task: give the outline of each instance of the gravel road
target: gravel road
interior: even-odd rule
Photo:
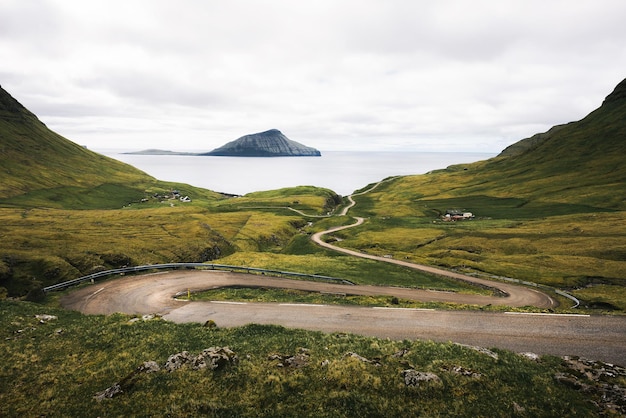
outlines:
[[[327,292],[372,295],[390,295],[408,299],[442,301],[455,296],[462,303],[482,303],[474,299],[491,297],[373,286],[358,286],[302,281],[217,271],[172,271],[145,275],[124,277],[84,287],[68,294],[61,299],[61,304],[66,308],[89,314],[110,314],[116,312],[132,314],[146,314],[157,313],[174,322],[204,322],[211,318],[221,327],[241,326],[249,323],[278,324],[283,326],[328,332],[347,332],[392,339],[426,339],[443,342],[450,341],[478,346],[503,348],[521,352],[533,352],[537,354],[576,355],[626,366],[626,317],[605,316],[528,314],[498,313],[470,311],[438,311],[395,308],[374,308],[346,306],[219,302],[187,302],[174,299],[176,293],[230,286],[255,286],[287,288]]]

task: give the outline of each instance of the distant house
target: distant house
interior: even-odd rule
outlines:
[[[445,221],[451,221],[466,220],[473,219],[474,217],[473,213],[455,209],[448,209],[445,214],[442,218]]]
[[[179,198],[181,202],[186,202],[184,203],[191,202],[191,198],[190,200],[189,196],[186,196],[182,197],[182,196]]]

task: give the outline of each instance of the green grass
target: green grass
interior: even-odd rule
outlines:
[[[295,417],[410,416],[501,417],[512,416],[517,405],[519,416],[547,417],[558,416],[598,416],[600,412],[591,401],[595,395],[586,395],[554,380],[554,374],[565,370],[559,359],[547,355],[536,362],[507,351],[495,349],[498,359],[458,345],[419,341],[391,341],[340,333],[330,334],[256,325],[230,329],[209,328],[196,324],[179,325],[158,320],[130,323],[127,315],[88,316],[47,306],[6,300],[0,302],[0,381],[12,383],[0,386],[0,416],[104,416],[274,416]],[[217,372],[182,370],[140,375],[133,386],[117,397],[99,402],[93,396],[124,378],[143,362],[153,360],[162,366],[169,355],[186,350],[194,355],[211,346],[228,346],[239,356],[239,364]],[[409,368],[437,374],[441,381],[416,387],[406,387],[401,372]],[[307,349],[308,363],[302,368],[277,367],[277,361],[269,358],[275,354],[291,356],[302,352],[301,348]],[[33,316],[42,313],[56,315],[58,319],[41,323]],[[346,355],[353,352],[377,363],[366,363]],[[467,376],[454,372],[455,366],[475,375]],[[401,358],[393,355],[402,351]]]
[[[258,303],[291,303],[377,307],[421,309],[456,310],[473,310],[503,312],[509,311],[522,312],[547,312],[547,310],[533,307],[510,307],[499,305],[482,306],[441,302],[422,302],[390,296],[367,296],[346,294],[342,293],[332,294],[292,289],[235,287],[221,288],[192,293],[178,297],[182,299],[196,301],[200,300],[217,301],[234,301]],[[588,312],[584,309],[571,310],[561,309],[560,312],[570,312],[581,313]],[[604,310],[609,306],[603,305]],[[564,303],[563,307],[570,306]]]
[[[354,257],[331,254],[301,255],[271,254],[266,252],[236,252],[220,260],[224,264],[263,268],[274,270],[321,275],[346,279],[358,284],[396,286],[424,289],[428,289],[475,294],[491,294],[488,290],[460,281],[425,273],[404,267]]]

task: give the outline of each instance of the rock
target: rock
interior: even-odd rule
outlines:
[[[104,390],[95,394],[94,398],[99,401],[112,398],[129,390],[135,383],[138,378],[138,376],[144,373],[149,373],[158,372],[160,369],[159,365],[153,361],[148,361],[139,366],[131,373],[119,382]]]
[[[164,367],[167,371],[172,372],[179,369],[185,365],[185,364],[190,363],[193,359],[188,351],[184,351],[182,352],[170,355],[164,365]]]
[[[478,352],[489,356],[496,360],[499,358],[498,354],[488,349],[483,347],[467,345],[458,343],[456,343],[457,345],[474,350]]]
[[[127,323],[132,324],[141,321],[146,321],[157,320],[161,319],[161,315],[157,314],[145,314],[140,317],[131,318]]]
[[[171,372],[179,369],[186,365],[190,366],[192,370],[199,370],[207,368],[211,370],[216,370],[230,364],[235,364],[239,361],[237,355],[227,347],[211,347],[204,350],[198,355],[194,357],[187,351],[185,351],[171,355],[167,360],[164,366],[165,369]]]
[[[138,369],[140,372],[151,373],[160,371],[160,368],[157,362],[153,361],[147,361],[142,364]]]
[[[626,379],[626,368],[608,363],[580,358],[565,356],[563,359],[563,366],[568,370],[563,372],[559,372],[554,375],[554,379],[559,382],[583,393],[592,398],[600,408],[604,411],[603,415],[618,416],[626,416],[626,388],[623,384]]]
[[[474,378],[478,378],[482,377],[482,374],[469,369],[467,369],[461,366],[452,366],[450,367],[445,367],[444,369],[453,373],[456,374],[467,377]]]
[[[287,355],[273,354],[268,356],[268,360],[273,361],[278,361],[275,367],[284,367],[299,368],[307,366],[309,362],[310,357],[308,349],[304,348],[300,348],[298,354],[291,356]]]
[[[353,358],[365,363],[373,364],[377,366],[381,365],[380,361],[377,359],[371,360],[361,356],[359,354],[352,352],[348,352],[343,356],[344,358],[349,357]]]
[[[40,315],[35,315],[35,318],[39,320],[39,322],[43,324],[44,323],[49,321],[58,319],[58,317],[54,315],[42,314],[38,314]]]
[[[408,348],[404,348],[400,350],[393,354],[393,357],[399,358],[403,357],[410,352]]]
[[[198,370],[206,368],[210,370],[217,370],[229,365],[235,364],[239,361],[237,355],[229,347],[213,347],[203,350],[191,363],[192,370]]]
[[[217,370],[229,364],[235,364],[238,360],[236,354],[227,347],[212,347],[204,350],[197,356],[193,356],[187,351],[180,352],[169,356],[163,368],[170,372],[177,370],[186,365],[190,365],[193,370],[199,370],[204,369]],[[159,372],[161,368],[156,361],[147,361],[138,367],[131,373],[120,381],[103,391],[96,393],[93,397],[99,401],[112,398],[131,389],[141,374]]]
[[[540,360],[540,356],[534,353],[530,352],[521,352],[523,353],[519,353],[519,355],[533,361],[538,361]]]
[[[108,388],[103,391],[99,392],[94,395],[94,398],[99,401],[102,401],[106,399],[110,399],[124,392],[119,383],[117,383],[112,386]]]
[[[273,129],[263,132],[244,136],[211,151],[200,155],[217,156],[261,157],[294,156],[320,156],[321,154],[319,150],[304,145],[289,139],[278,130]]]
[[[421,384],[430,382],[441,383],[441,380],[439,376],[433,373],[429,372],[423,372],[417,371],[413,369],[403,370],[402,373],[406,386],[415,387],[420,387]]]

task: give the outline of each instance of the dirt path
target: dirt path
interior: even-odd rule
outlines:
[[[505,297],[494,297],[496,296],[485,297],[482,304],[490,304],[512,306],[535,306],[543,308],[552,308],[558,306],[558,302],[546,294],[537,290],[520,286],[483,279],[478,278],[429,266],[412,263],[406,261],[372,255],[340,247],[327,243],[322,240],[323,236],[345,229],[361,225],[365,219],[356,217],[357,222],[351,225],[336,227],[329,230],[319,232],[313,235],[312,239],[316,244],[328,249],[350,255],[363,258],[399,265],[437,275],[448,277],[491,288],[496,289],[505,294]],[[465,303],[474,303],[469,295],[462,295],[468,297],[455,297],[460,295],[457,295],[448,302]]]

